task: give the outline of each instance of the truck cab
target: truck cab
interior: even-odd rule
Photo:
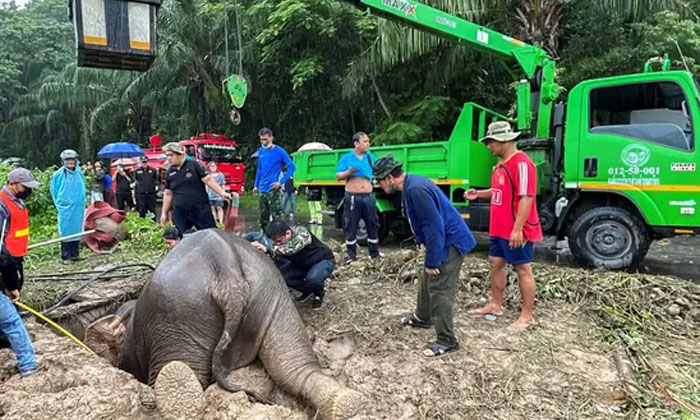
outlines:
[[[220,172],[224,174],[226,191],[242,194],[244,190],[244,178],[245,166],[238,150],[236,142],[222,134],[202,133],[196,136],[193,136],[188,140],[180,142],[185,148],[187,155],[203,163],[206,167],[211,161],[216,163]]]
[[[696,169],[700,158],[696,145],[697,130],[700,125],[700,97],[697,84],[690,73],[683,71],[651,71],[643,73],[589,80],[580,83],[569,93],[564,142],[564,180],[570,214],[559,217],[565,225],[562,231],[569,239],[570,248],[576,257],[592,265],[620,268],[636,265],[642,260],[652,239],[697,232],[700,225],[697,204],[700,200],[700,175]]]

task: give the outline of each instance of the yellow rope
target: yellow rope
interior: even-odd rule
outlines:
[[[38,312],[24,304],[20,302],[13,302],[22,309],[26,310],[41,319],[45,321],[52,326],[64,334],[85,349],[91,354],[96,355],[96,353],[85,344],[59,325],[42,314]]]

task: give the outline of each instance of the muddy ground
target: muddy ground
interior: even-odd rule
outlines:
[[[489,272],[483,258],[470,257],[464,262],[455,318],[461,349],[438,359],[427,359],[420,353],[434,337],[433,330],[415,330],[399,326],[397,318],[414,307],[420,258],[414,251],[396,251],[377,265],[365,260],[337,270],[329,282],[325,306],[317,311],[304,303],[298,306],[319,359],[326,372],[367,397],[366,410],[355,419],[561,419],[678,418],[681,412],[696,412],[692,395],[700,394],[700,346],[696,335],[700,321],[700,292],[697,287],[678,280],[661,278],[624,274],[604,275],[641,296],[655,295],[649,306],[650,319],[664,320],[657,334],[654,326],[636,325],[632,338],[639,341],[622,345],[610,336],[623,329],[625,309],[615,304],[605,304],[619,311],[602,314],[594,291],[583,288],[574,290],[574,282],[595,278],[596,273],[538,263],[535,274],[542,280],[538,288],[537,323],[530,331],[515,333],[507,327],[517,316],[518,293],[511,281],[504,318],[493,321],[467,316],[467,309],[486,302]],[[0,350],[0,418],[12,419],[135,419],[158,418],[151,389],[79,348],[76,344],[31,320],[28,325],[42,370],[28,379],[21,379],[16,370],[14,357],[8,349]],[[228,394],[214,385],[207,390],[202,419],[314,419],[316,414],[311,408],[288,402],[283,405],[271,406],[250,403],[243,394]],[[654,382],[637,383],[647,377],[633,372],[631,378],[620,374],[620,354],[639,355],[642,348],[645,369],[654,369]],[[679,306],[680,312],[668,311],[671,305]],[[613,329],[609,317],[618,323]],[[626,329],[620,336],[630,337]],[[632,299],[626,305],[637,306]]]

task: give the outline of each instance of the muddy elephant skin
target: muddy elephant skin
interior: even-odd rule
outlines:
[[[228,381],[227,376],[234,370],[247,365],[259,358],[272,379],[284,390],[309,401],[329,418],[344,418],[336,414],[356,405],[359,394],[344,388],[331,378],[322,374],[302,321],[279,272],[270,259],[242,239],[215,229],[208,229],[189,235],[164,258],[136,301],[125,304],[117,313],[94,322],[86,330],[86,341],[100,354],[141,381],[153,385],[161,369],[170,362],[181,361],[191,368],[204,388],[215,381],[228,390],[240,390]]]

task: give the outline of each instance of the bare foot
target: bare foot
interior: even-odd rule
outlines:
[[[510,325],[509,329],[510,329],[516,332],[524,331],[530,328],[534,323],[534,318],[530,316],[531,317],[525,317],[521,316],[521,317],[517,319],[514,323]]]
[[[496,316],[503,316],[503,311],[501,306],[493,304],[494,303],[490,303],[486,305],[486,306],[468,311],[468,314],[474,316],[481,316],[489,314]]]

